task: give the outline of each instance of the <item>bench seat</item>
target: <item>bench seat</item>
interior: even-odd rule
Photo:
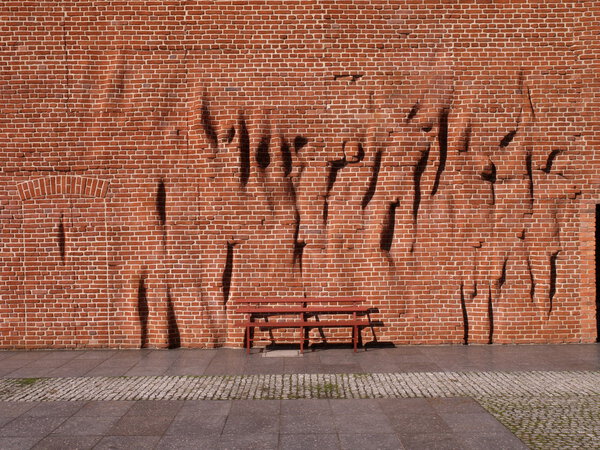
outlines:
[[[315,328],[321,327],[325,328],[332,327],[363,326],[369,326],[371,321],[365,320],[341,319],[339,320],[315,321],[317,320],[309,321],[302,321],[298,320],[294,321],[279,321],[257,322],[249,321],[244,324],[248,327],[265,328],[290,328],[294,327]]]
[[[282,314],[305,313],[321,313],[326,314],[327,312],[336,313],[355,313],[353,312],[364,314],[368,313],[370,308],[366,307],[351,307],[343,306],[337,307],[325,306],[321,307],[315,306],[309,306],[305,307],[284,307],[280,308],[266,307],[238,307],[236,312],[254,314]]]

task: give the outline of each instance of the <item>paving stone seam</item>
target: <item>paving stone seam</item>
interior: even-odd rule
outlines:
[[[528,372],[428,372],[349,374],[269,374],[247,375],[79,377],[35,378],[0,378],[0,401],[64,401],[97,400],[198,400],[328,398],[398,398],[421,397],[429,398],[465,396],[473,397],[532,396],[541,395],[551,397],[600,395],[600,371],[534,371]]]

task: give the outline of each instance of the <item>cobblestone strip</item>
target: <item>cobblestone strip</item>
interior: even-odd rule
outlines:
[[[530,448],[543,450],[552,449],[600,449],[600,396],[596,395],[589,396],[575,395],[571,397],[554,397],[546,395],[539,396],[517,397],[508,396],[492,397],[481,397],[476,400],[482,405]]]
[[[444,397],[462,396],[481,397],[526,397],[542,395],[546,397],[583,396],[600,395],[600,372],[557,372],[540,371],[536,372],[437,372],[354,374],[288,374],[221,376],[158,376],[15,379],[0,378],[0,401],[142,400],[229,399],[349,398]]]

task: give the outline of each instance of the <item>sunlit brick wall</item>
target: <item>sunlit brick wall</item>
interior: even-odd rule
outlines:
[[[240,346],[243,341],[242,315],[236,313],[236,301],[245,296],[363,296],[381,325],[364,332],[364,339],[400,344],[590,342],[596,339],[594,241],[594,210],[600,200],[599,69],[600,7],[596,2],[503,1],[95,1],[3,1],[0,5],[1,260],[0,348],[76,347],[185,347]]]

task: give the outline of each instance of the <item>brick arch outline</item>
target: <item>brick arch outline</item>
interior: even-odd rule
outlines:
[[[21,183],[17,185],[20,198],[23,202],[35,198],[56,195],[74,195],[84,197],[89,197],[104,198],[107,193],[110,181],[74,175],[60,175],[33,179]]]
[[[16,185],[21,201],[21,213],[27,206],[27,201],[36,198],[65,195],[101,199],[104,206],[104,214],[105,226],[108,227],[107,216],[108,218],[108,199],[106,198],[109,186],[109,181],[97,178],[87,177],[79,175],[53,175],[27,180]],[[108,295],[106,327],[107,327],[107,341],[109,348],[111,345],[111,340],[112,318],[111,313],[112,303],[112,299],[108,273],[108,238],[107,236],[106,258],[107,288]],[[28,306],[26,301],[24,306],[25,322],[25,328],[24,339],[28,334],[28,329],[29,325],[27,320],[28,312]],[[27,279],[25,271],[23,280]],[[106,228],[106,234],[108,237],[108,228]]]

